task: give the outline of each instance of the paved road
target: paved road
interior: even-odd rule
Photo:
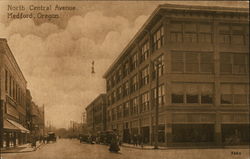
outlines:
[[[121,147],[121,153],[115,154],[117,153],[112,153],[108,151],[108,147],[104,145],[92,144],[94,145],[81,143],[77,140],[70,140],[62,139],[54,143],[48,144],[41,146],[38,150],[34,152],[22,153],[16,153],[2,154],[2,159],[249,159],[249,149],[198,149],[200,150],[194,149],[181,149],[159,150],[142,150],[138,149]],[[240,154],[236,154],[232,155],[232,152],[240,152]]]

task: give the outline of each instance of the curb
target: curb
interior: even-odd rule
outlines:
[[[43,144],[41,144],[35,148],[32,149],[34,150],[22,151],[15,151],[7,152],[1,151],[1,154],[6,153],[20,153],[33,152],[40,148],[42,145],[46,145],[42,143]]]
[[[156,149],[152,148],[138,147],[136,147],[125,145],[121,145],[121,147],[131,148],[135,149],[144,150],[166,150],[170,148],[160,148]]]
[[[146,150],[175,150],[190,149],[249,149],[249,146],[228,146],[212,147],[161,147],[157,149],[155,149],[152,147],[153,148],[137,147],[126,145],[121,145],[121,147],[131,148],[135,149]]]

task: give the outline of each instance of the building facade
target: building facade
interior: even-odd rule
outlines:
[[[1,116],[0,120],[1,138],[1,147],[13,147],[17,145],[23,144],[27,142],[27,134],[30,132],[27,128],[26,117],[26,102],[25,100],[27,83],[13,55],[7,43],[7,39],[0,39],[0,97],[1,103],[0,101],[1,112],[0,116]]]
[[[45,135],[44,130],[45,132],[45,128],[44,113],[44,106],[40,107],[37,105],[32,101],[31,104],[30,114],[31,116],[30,126],[31,136],[36,138],[40,138],[40,137]]]
[[[92,135],[96,135],[98,132],[105,131],[106,129],[106,94],[101,94],[93,100],[86,108],[87,122],[87,126],[88,132],[92,134]]]
[[[116,130],[122,137],[124,142],[130,142],[134,135],[141,134],[143,138],[144,143],[152,144],[154,141],[155,109],[157,104],[159,107],[158,120],[158,142],[162,145],[168,146],[189,145],[214,145],[247,144],[249,140],[249,33],[248,9],[239,8],[170,5],[160,5],[152,14],[146,22],[110,67],[104,75],[107,86],[107,130]]]

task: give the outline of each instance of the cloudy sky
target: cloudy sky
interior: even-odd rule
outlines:
[[[92,2],[86,1],[65,1],[61,2],[57,1],[52,2],[12,1],[0,1],[0,38],[7,38],[10,47],[28,83],[28,87],[31,91],[33,99],[38,105],[45,105],[47,121],[52,121],[53,125],[57,127],[67,127],[70,120],[81,121],[81,112],[85,111],[85,107],[99,94],[105,92],[105,82],[102,77],[109,66],[158,5],[167,2],[167,1],[154,2],[130,1],[125,2],[105,1],[96,1]],[[60,18],[55,20],[41,19],[23,19],[19,20],[6,18],[8,13],[7,6],[10,5],[23,5],[28,7],[30,5],[45,5],[75,6],[77,10],[64,12],[60,11],[42,12],[45,13],[55,13],[60,15]],[[186,4],[230,6],[247,7],[246,2],[228,2],[218,1],[206,2],[168,1],[170,3]],[[93,59],[95,62],[95,75],[91,74],[91,63]]]

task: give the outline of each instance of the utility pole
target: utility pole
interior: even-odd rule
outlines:
[[[4,105],[4,104],[3,100],[0,99],[0,148],[4,147],[3,146],[3,137],[4,123],[4,119],[3,115],[4,109],[3,111],[4,107],[3,109]]]
[[[154,137],[154,149],[158,149],[158,131],[159,115],[159,98],[158,100],[159,92],[159,66],[161,65],[159,61],[157,60],[154,64],[156,67],[156,94],[155,109],[155,122]]]
[[[43,103],[43,115],[42,113],[43,117],[43,137],[45,134],[45,107]]]

